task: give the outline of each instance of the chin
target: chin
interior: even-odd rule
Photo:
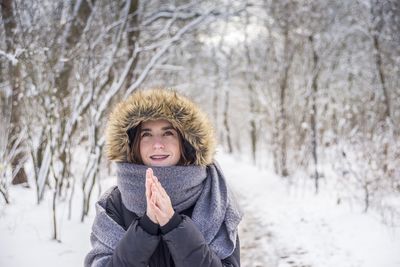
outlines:
[[[147,161],[149,162],[145,162],[145,165],[157,167],[166,167],[173,166],[177,165],[178,161],[174,162],[176,161],[166,160],[168,161],[162,161],[160,162],[154,161],[150,159],[150,160]]]
[[[173,166],[173,164],[165,163],[154,163],[156,164],[152,164],[152,166],[157,167],[164,167]]]

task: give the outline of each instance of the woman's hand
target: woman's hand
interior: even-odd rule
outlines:
[[[168,223],[171,218],[173,217],[174,213],[174,211],[170,198],[167,193],[158,180],[156,176],[153,176],[153,182],[151,186],[151,193],[155,200],[155,202],[151,202],[152,209],[160,226],[163,226]]]
[[[150,219],[153,223],[159,224],[159,223],[156,217],[154,209],[152,203],[155,203],[155,198],[156,196],[151,192],[153,192],[152,188],[154,184],[154,177],[153,172],[151,168],[150,168],[146,170],[145,190],[147,207],[146,210],[146,214]]]
[[[160,226],[164,226],[171,219],[174,214],[174,210],[170,199],[167,193],[158,180],[156,176],[154,176],[153,171],[150,167],[146,172],[146,180],[145,185],[146,189],[146,193],[147,209],[146,213],[150,220],[160,225]]]

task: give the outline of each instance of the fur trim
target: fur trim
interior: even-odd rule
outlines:
[[[117,104],[110,116],[107,127],[106,134],[106,151],[108,159],[117,162],[127,162],[128,144],[129,140],[127,130],[136,126],[141,122],[151,120],[163,119],[167,120],[182,133],[183,137],[192,145],[196,152],[195,165],[200,165],[204,166],[212,163],[213,158],[215,151],[215,146],[214,131],[212,126],[206,115],[192,101],[172,90],[158,89],[152,89],[150,90],[142,90],[134,92],[128,99]]]

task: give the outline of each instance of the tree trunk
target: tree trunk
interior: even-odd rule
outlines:
[[[370,195],[369,184],[367,183],[365,183],[363,187],[364,191],[364,211],[365,213],[368,212],[369,207],[370,203]]]
[[[283,177],[287,177],[289,174],[287,164],[287,129],[286,100],[286,93],[288,85],[289,72],[293,55],[289,50],[289,37],[288,26],[286,26],[284,40],[284,67],[280,84],[279,108],[278,131],[278,140],[280,148],[279,151],[279,168],[280,172],[279,174]]]
[[[391,108],[390,99],[386,82],[384,71],[384,66],[382,60],[382,52],[380,46],[379,39],[379,35],[382,31],[383,25],[383,9],[382,5],[379,1],[375,2],[371,0],[370,4],[371,22],[371,26],[369,30],[372,37],[373,51],[374,59],[376,67],[379,84],[382,91],[384,107],[384,109],[382,121],[390,120],[390,124],[393,125],[393,121],[391,115]],[[387,144],[386,144],[383,151],[384,157],[382,165],[382,170],[386,175],[388,168],[388,153]]]
[[[247,29],[249,22],[249,15],[247,11],[246,15],[245,32],[245,54],[247,62],[247,71],[245,76],[249,95],[250,117],[250,137],[251,149],[252,159],[254,164],[256,163],[257,147],[257,126],[255,118],[256,112],[257,112],[255,91],[252,83],[256,81],[255,74],[249,72],[253,64],[250,53],[250,48],[248,42],[248,33]]]
[[[225,130],[225,136],[228,148],[228,153],[230,153],[230,155],[233,151],[233,147],[232,144],[230,127],[229,122],[229,117],[228,113],[229,107],[229,92],[227,89],[225,92],[225,99],[223,116],[223,123]]]
[[[279,160],[280,172],[279,174],[283,177],[287,177],[289,173],[288,174],[287,161],[287,136],[286,129],[287,123],[285,102],[286,88],[287,84],[286,86],[287,77],[285,77],[284,80],[283,84],[281,84],[280,91],[280,108],[279,113],[280,113],[278,126],[279,130],[279,142],[280,146],[279,155]]]
[[[96,157],[88,159],[88,162],[85,168],[85,169],[84,173],[89,177],[85,177],[86,179],[82,185],[83,197],[82,209],[81,218],[81,222],[83,222],[85,217],[87,216],[90,208],[90,202],[93,190],[96,183],[98,173],[99,173],[100,164],[101,160],[101,157],[104,145],[104,142],[97,145],[93,148],[95,152]],[[90,188],[87,191],[86,188]]]
[[[128,43],[128,48],[130,52],[131,57],[134,56],[135,50],[135,46],[138,41],[139,36],[140,32],[138,29],[138,10],[139,0],[129,0],[131,1],[127,1],[128,7],[128,12],[127,16],[129,16],[128,23],[127,39]],[[136,56],[135,61],[131,66],[130,70],[126,79],[127,83],[126,89],[127,88],[133,83],[135,78],[134,74],[134,70],[136,67],[139,57],[140,56]],[[134,29],[136,30],[131,30]]]
[[[217,76],[213,78],[215,81],[213,91],[213,103],[212,101],[213,107],[213,116],[216,133],[217,135],[220,131],[219,124],[219,96],[220,90],[219,92],[220,87],[220,83],[221,79],[219,79],[220,68],[218,63],[217,60],[216,51],[215,47],[212,47],[212,57],[215,69],[214,67],[214,74]]]
[[[375,2],[371,0],[370,4],[371,22],[371,27],[369,28],[370,34],[372,38],[373,51],[374,59],[376,67],[378,79],[382,91],[384,106],[385,104],[384,115],[383,121],[387,118],[391,119],[391,109],[387,86],[384,72],[384,68],[382,60],[382,52],[380,46],[379,39],[379,35],[382,31],[383,25],[383,16],[382,5],[379,1]]]
[[[57,241],[59,241],[58,238],[57,221],[57,203],[56,205],[57,197],[57,191],[55,187],[54,189],[52,203],[52,211],[53,211],[52,215],[53,223],[53,239]]]
[[[74,11],[73,18],[70,25],[66,28],[65,35],[64,45],[61,50],[59,55],[54,55],[59,57],[57,62],[60,64],[60,58],[62,63],[61,70],[57,74],[55,81],[55,85],[57,89],[56,96],[61,102],[59,103],[66,103],[63,101],[69,94],[69,80],[71,72],[73,68],[73,61],[67,58],[70,56],[68,54],[71,49],[76,46],[81,38],[83,32],[92,11],[88,1],[83,0],[81,1],[77,1],[76,6],[72,7]],[[94,5],[96,1],[92,0],[91,5]]]
[[[315,192],[318,193],[319,189],[319,178],[318,165],[317,142],[317,129],[316,124],[317,118],[316,120],[317,112],[316,100],[318,89],[318,83],[317,85],[319,73],[318,66],[318,62],[319,58],[315,50],[314,45],[313,36],[311,35],[309,39],[312,50],[313,56],[312,54],[313,61],[312,78],[312,82],[311,86],[312,90],[311,98],[312,102],[312,107],[310,120],[312,133],[311,139],[312,145],[312,153],[314,164],[314,170],[315,188]]]
[[[11,101],[6,101],[10,103],[11,115],[11,129],[9,138],[14,140],[18,139],[12,137],[19,135],[21,131],[21,118],[19,102],[19,97],[22,92],[20,76],[20,71],[19,62],[15,65],[10,62],[8,64],[8,77],[12,91]],[[16,49],[15,45],[18,43],[16,22],[13,10],[13,0],[3,0],[1,5],[2,9],[2,19],[4,23],[6,49],[7,53],[14,54]],[[12,180],[12,184],[27,183],[27,177],[23,167],[24,153],[18,153],[12,157],[11,163],[12,171],[15,175]],[[23,147],[23,142],[18,145]],[[19,168],[17,173],[15,168]],[[12,147],[13,143],[8,144]]]
[[[7,88],[2,87],[4,88],[0,88],[0,126],[1,124],[0,131],[0,164],[3,164],[7,159],[7,150],[9,131],[11,114],[10,113],[9,102],[11,99],[8,95]],[[7,205],[9,202],[9,198],[8,193],[7,182],[5,174],[6,170],[2,167],[0,167],[0,192]],[[6,79],[4,70],[2,64],[0,60],[0,84],[5,84]]]

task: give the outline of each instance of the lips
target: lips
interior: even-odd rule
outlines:
[[[163,160],[169,157],[169,155],[153,155],[149,157],[151,158],[149,159],[156,160]]]

